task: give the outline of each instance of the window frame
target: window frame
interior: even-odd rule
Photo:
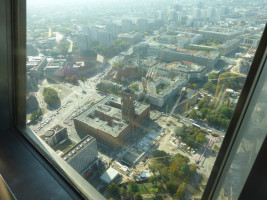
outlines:
[[[89,188],[84,179],[79,177],[71,167],[64,163],[62,159],[54,159],[57,155],[51,151],[40,149],[38,146],[50,147],[36,138],[34,140],[26,135],[31,131],[26,125],[26,92],[26,37],[26,0],[5,0],[0,2],[0,23],[4,25],[4,29],[0,30],[0,38],[5,38],[0,45],[0,74],[4,76],[0,81],[0,93],[2,100],[0,119],[0,125],[2,130],[9,130],[15,133],[22,141],[33,153],[38,160],[48,165],[61,180],[65,183],[82,198],[95,199],[105,199],[93,186]],[[266,26],[264,32],[252,63],[252,66],[246,80],[231,121],[221,148],[217,157],[206,187],[201,199],[213,199],[216,194],[223,181],[223,176],[229,169],[235,151],[241,138],[238,137],[238,131],[250,104],[250,101],[257,84],[263,65],[263,59],[266,59],[267,29]],[[65,171],[59,170],[60,165],[64,165]],[[65,172],[75,174],[74,177]],[[52,155],[53,158],[48,157],[47,155]],[[97,193],[96,197],[92,193]]]

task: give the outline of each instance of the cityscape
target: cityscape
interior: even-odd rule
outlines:
[[[267,20],[267,1],[227,1],[193,0],[189,1],[161,0],[136,0],[94,1],[90,0],[64,1],[41,1],[27,0],[27,62],[26,66],[27,78],[26,93],[27,125],[46,147],[53,149],[62,160],[66,162],[107,199],[201,199],[204,190],[236,106]],[[242,163],[236,163],[230,171],[232,178],[228,180],[219,195],[219,199],[238,199],[236,188],[241,181]],[[243,142],[244,148],[236,153],[241,156],[252,149],[247,143]]]

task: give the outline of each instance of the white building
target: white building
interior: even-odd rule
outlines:
[[[103,172],[105,173],[101,175],[100,179],[107,184],[109,184],[116,179],[120,175],[118,171],[111,167],[107,170],[105,171],[107,172]]]

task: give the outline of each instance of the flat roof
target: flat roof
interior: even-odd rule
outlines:
[[[69,162],[71,160],[77,155],[81,152],[95,140],[95,138],[94,138],[89,135],[88,135],[73,147],[61,156],[65,161]],[[96,150],[97,152],[97,149]]]
[[[53,130],[49,130],[44,134],[46,137],[50,137],[54,135],[55,133],[55,131]]]
[[[103,173],[100,178],[101,180],[109,184],[111,182],[119,175],[119,172],[113,168],[111,166],[110,168],[106,170],[107,171]]]
[[[121,109],[108,105],[113,102],[113,103],[121,105],[121,99],[118,95],[110,94],[110,95],[100,101],[92,106],[76,117],[74,118],[94,128],[95,129],[101,130],[108,134],[109,134],[114,137],[118,137],[120,133],[130,125],[130,123],[129,122],[122,119]],[[95,115],[95,112],[104,113],[102,114],[107,115],[114,119],[114,125],[112,126],[108,125],[108,122],[100,119],[97,117],[93,118],[89,116]],[[135,112],[138,116],[139,115],[149,106],[136,101],[135,104]]]

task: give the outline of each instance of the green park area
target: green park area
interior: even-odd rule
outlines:
[[[197,168],[196,164],[192,164],[187,156],[179,154],[172,156],[163,151],[157,150],[153,152],[149,165],[149,168],[152,173],[152,176],[140,182],[136,181],[132,181],[118,185],[116,183],[112,183],[108,186],[107,191],[111,198],[118,199],[116,198],[127,199],[162,199],[162,196],[166,195],[166,194],[170,196],[174,199],[180,199],[183,195],[193,175],[197,174],[196,170]]]

